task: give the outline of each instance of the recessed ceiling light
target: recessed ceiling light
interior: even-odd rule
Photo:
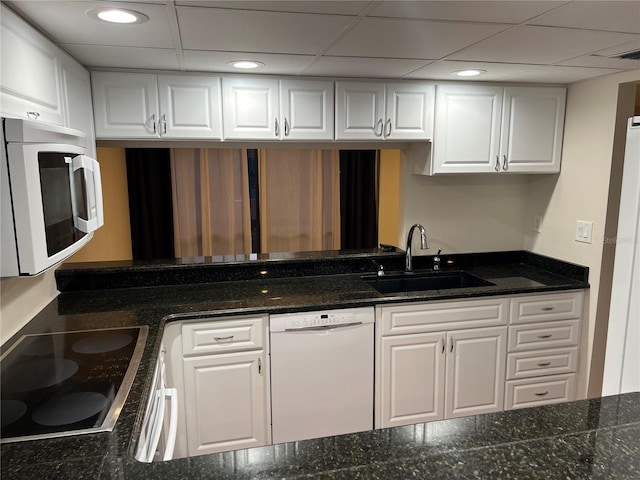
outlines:
[[[480,75],[487,72],[485,70],[477,69],[469,69],[467,70],[462,70],[454,72],[452,73],[455,75],[461,77],[471,77]]]
[[[88,10],[87,15],[93,18],[110,23],[127,24],[137,24],[146,22],[149,18],[145,15],[139,12],[127,9],[111,8],[99,8],[101,9]]]
[[[261,67],[265,66],[264,65],[264,63],[256,61],[248,60],[240,60],[236,61],[232,61],[227,63],[227,65],[233,66],[234,68],[243,69],[253,69]]]

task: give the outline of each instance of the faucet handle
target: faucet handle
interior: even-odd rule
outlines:
[[[441,248],[440,248],[435,256],[434,255],[433,262],[433,270],[435,271],[439,271],[440,269],[440,261],[441,263],[440,254],[442,250]]]

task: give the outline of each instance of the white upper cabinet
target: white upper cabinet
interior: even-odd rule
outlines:
[[[384,126],[384,84],[369,82],[336,82],[336,140],[375,140],[382,139]]]
[[[224,139],[261,140],[333,140],[334,122],[333,81],[283,80],[232,77],[223,79]]]
[[[558,173],[560,165],[566,92],[565,88],[535,87],[505,87],[462,85],[438,85],[436,93],[436,118],[430,171],[417,173],[490,173],[501,172],[524,173]]]
[[[234,78],[223,78],[222,84],[223,94],[223,130],[225,139],[274,140],[279,140],[283,126],[280,120],[279,97],[279,84],[278,80],[232,77]]]
[[[505,87],[502,122],[501,161],[501,170],[509,172],[544,173],[556,173],[560,171],[560,166],[566,97],[566,90],[562,88],[528,87]]]
[[[64,126],[61,74],[59,62],[60,49],[2,4],[0,13],[1,33],[0,43],[2,64],[0,70],[0,109],[3,116],[33,119]]]
[[[174,75],[158,75],[158,86],[160,109],[160,135],[172,138],[211,138],[220,139],[222,120],[221,116],[220,81],[219,77]]]
[[[295,140],[333,140],[334,132],[334,85],[332,81],[283,80],[280,84],[280,104],[282,119],[281,138]]]
[[[61,74],[63,90],[63,96],[64,126],[82,131],[87,135],[88,153],[90,157],[96,158],[95,143],[95,139],[90,76],[88,71],[73,59],[68,56],[61,56],[60,60],[61,66]]]
[[[431,140],[433,125],[433,113],[434,85],[420,82],[410,83],[396,83],[356,82],[345,81],[336,83],[336,140]]]
[[[101,138],[184,138],[221,139],[220,103],[220,77],[173,75],[161,75],[114,72],[92,72],[96,137]]]
[[[435,126],[432,149],[433,159],[433,173],[468,173],[495,172],[500,148],[500,132],[503,92],[503,87],[480,86],[438,85],[436,92],[436,103]]]
[[[386,115],[384,137],[391,140],[431,140],[433,136],[434,98],[434,85],[423,83],[387,83],[385,87],[386,107]]]

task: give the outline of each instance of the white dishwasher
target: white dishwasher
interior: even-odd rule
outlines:
[[[272,422],[273,443],[279,443],[369,430],[373,429],[374,339],[374,307],[358,308],[276,315],[270,315]]]

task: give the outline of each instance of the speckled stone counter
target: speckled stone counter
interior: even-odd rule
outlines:
[[[445,268],[461,269],[493,283],[489,286],[382,295],[361,279],[363,274],[372,274],[382,263],[387,271],[403,268],[403,253],[366,255],[357,254],[349,262],[340,257],[272,263],[268,261],[252,265],[187,267],[173,276],[166,272],[175,267],[141,266],[136,288],[123,288],[127,274],[136,270],[136,265],[122,265],[110,271],[102,264],[82,272],[65,271],[62,275],[66,290],[2,347],[4,351],[22,334],[144,325],[149,326],[149,334],[140,367],[120,416],[112,432],[3,444],[1,450],[2,479],[63,478],[145,479],[160,478],[440,478],[602,478],[619,470],[620,478],[637,478],[640,440],[640,396],[636,394],[382,430],[150,464],[139,464],[133,457],[146,398],[150,388],[152,371],[165,323],[184,318],[216,317],[255,312],[284,312],[336,308],[398,302],[439,300],[494,295],[506,295],[588,288],[587,269],[523,252],[442,257]],[[429,268],[432,257],[414,258],[416,268]],[[158,280],[172,278],[167,286]],[[185,278],[195,279],[193,283],[183,284]],[[83,292],[78,285],[88,286]]]

